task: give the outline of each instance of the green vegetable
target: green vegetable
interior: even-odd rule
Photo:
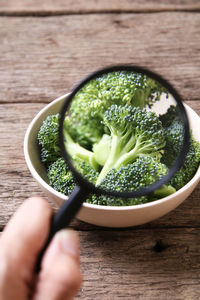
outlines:
[[[98,172],[94,170],[92,166],[86,162],[81,160],[76,160],[74,165],[75,165],[77,171],[82,174],[82,176],[90,182],[92,182],[95,186],[97,179],[97,178],[99,174]]]
[[[157,82],[144,75],[138,73],[136,74],[132,72],[120,71],[122,72],[112,72],[99,77],[86,84],[75,96],[71,105],[69,115],[66,120],[67,130],[74,140],[82,145],[92,149],[91,145],[98,143],[101,139],[103,134],[106,133],[104,125],[101,121],[103,120],[105,111],[113,104],[122,105],[128,104],[134,106],[139,106],[141,109],[147,106],[151,107],[154,102],[159,100],[162,92],[165,92],[164,88]]]
[[[71,137],[68,133],[66,129],[64,129],[64,137],[65,141],[64,141],[66,149],[68,153],[71,157],[74,161],[75,160],[79,159],[84,161],[91,166],[94,170],[98,170],[98,165],[95,159],[94,154],[92,151],[90,151],[83,147],[73,141]]]
[[[164,154],[160,160],[169,167],[171,167],[178,156],[180,152],[183,141],[183,127],[177,107],[171,106],[168,110],[164,115],[160,117],[164,128],[166,144],[164,148]],[[191,131],[190,136],[190,142],[189,149],[182,167],[173,177],[170,181],[170,184],[176,188],[177,190],[184,186],[195,174],[199,165],[200,161],[200,145],[194,138]]]
[[[163,128],[161,123],[155,113],[147,111],[138,107],[133,107],[127,104],[123,106],[113,105],[105,112],[103,121],[109,130],[111,138],[110,145],[110,152],[100,173],[97,181],[97,185],[101,183],[102,180],[112,168],[119,169],[123,165],[131,164],[135,159],[141,155],[150,155],[159,159],[165,144]]]
[[[59,158],[56,161],[51,164],[50,165],[47,170],[47,174],[49,181],[50,186],[51,186],[57,191],[62,193],[66,195],[69,195],[73,190],[75,186],[75,182],[72,175],[71,171],[68,168],[64,160],[65,159]]]
[[[66,195],[69,195],[73,190],[75,186],[75,181],[73,177],[71,172],[67,166],[66,163],[63,158],[58,158],[56,161],[49,165],[48,169],[47,170],[47,174],[49,181],[49,183],[55,190],[60,192]],[[78,159],[75,163],[78,172],[80,172],[86,179],[95,184],[98,174],[91,166],[84,161]]]
[[[64,136],[66,148],[78,171],[91,182],[96,185],[108,190],[125,191],[131,191],[150,185],[166,174],[178,155],[183,141],[183,127],[177,107],[171,106],[166,113],[159,117],[145,108],[152,106],[154,102],[159,100],[162,93],[167,93],[159,84],[143,75],[126,72],[113,72],[95,79],[87,84],[77,93],[64,122]],[[41,160],[46,165],[49,184],[56,190],[66,195],[72,192],[76,184],[71,172],[62,158],[58,143],[59,114],[47,117],[40,129],[38,135],[38,142],[41,152]],[[116,206],[125,205],[135,205],[150,202],[170,195],[185,185],[194,175],[200,163],[200,145],[191,134],[190,148],[183,166],[173,177],[170,181],[152,193],[141,197],[125,199],[117,197],[113,197],[93,195],[88,196],[87,202],[95,204]]]
[[[119,191],[136,190],[142,187],[148,186],[167,173],[167,169],[165,165],[158,163],[155,159],[150,156],[139,157],[133,164],[130,164],[126,167],[122,166],[117,172],[113,169],[106,176],[100,186],[104,189],[110,190],[108,189]],[[68,196],[73,190],[75,186],[75,181],[63,158],[60,158],[50,165],[47,172],[49,183],[54,189]],[[165,197],[176,191],[171,185],[165,185],[153,194],[134,198],[126,199],[114,197],[91,195],[86,202],[95,204],[116,206],[121,205],[132,205],[146,203],[161,196]],[[91,166],[80,160],[75,162],[78,171],[91,182],[96,183],[98,173],[93,170]]]
[[[161,121],[164,128],[166,128],[170,126],[173,122],[173,121],[177,121],[181,123],[182,125],[180,112],[177,106],[171,105],[168,109],[166,113],[162,115],[159,116],[159,118]]]
[[[169,167],[171,167],[175,161],[179,154],[183,141],[183,136],[184,132],[182,122],[180,118],[180,114],[175,106],[170,106],[170,107],[165,114],[160,116],[159,119],[161,120],[164,131],[165,139],[166,143],[164,149],[164,153],[161,159],[161,161],[167,165]]]
[[[121,192],[137,190],[143,187],[146,187],[154,183],[162,177],[168,173],[168,168],[163,164],[159,162],[154,158],[150,156],[140,156],[135,162],[126,166],[120,166],[119,170],[111,169],[102,181],[100,187],[106,190],[113,190]],[[95,204],[116,206],[121,205],[132,205],[144,203],[149,202],[152,198],[157,199],[161,196],[162,197],[168,196],[176,191],[170,184],[164,185],[158,190],[154,194],[142,196],[141,197],[126,199],[101,195],[102,196],[92,195],[88,201]]]
[[[174,186],[177,190],[183,187],[186,183],[190,181],[195,174],[199,166],[200,162],[200,145],[197,141],[196,142],[192,136],[191,137],[190,146],[183,165],[179,171],[174,175],[170,181],[170,184]]]
[[[93,145],[93,147],[94,157],[97,162],[100,166],[104,166],[105,163],[110,152],[111,144],[111,136],[106,134],[104,134],[99,142]]]
[[[46,164],[47,164],[51,163],[55,161],[61,156],[61,152],[58,143],[58,139],[59,119],[59,114],[55,114],[57,115],[51,115],[47,117],[40,128],[38,135],[38,141],[41,151],[40,150],[41,156],[41,161]]]

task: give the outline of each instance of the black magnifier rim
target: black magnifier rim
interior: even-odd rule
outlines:
[[[102,194],[109,196],[112,196],[126,198],[131,198],[145,195],[150,193],[159,188],[164,184],[169,181],[172,177],[180,168],[185,158],[189,148],[190,135],[189,130],[189,124],[186,112],[181,98],[179,94],[169,82],[161,76],[156,73],[151,71],[146,68],[140,66],[134,65],[115,65],[100,69],[91,73],[84,78],[75,86],[67,97],[64,103],[60,112],[59,133],[59,144],[61,151],[62,155],[71,171],[77,184],[89,193]],[[178,105],[181,115],[184,130],[184,134],[183,143],[179,155],[173,165],[170,169],[168,173],[159,180],[153,184],[149,186],[135,191],[123,192],[104,190],[100,188],[95,186],[90,182],[85,179],[74,167],[64,145],[63,130],[63,125],[66,113],[73,98],[78,91],[86,84],[93,79],[97,78],[104,74],[116,71],[126,71],[130,72],[139,73],[146,75],[160,83],[171,94]]]

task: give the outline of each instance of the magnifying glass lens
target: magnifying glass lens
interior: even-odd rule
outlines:
[[[85,184],[86,189],[96,192],[116,196],[126,197],[131,196],[140,196],[148,194],[161,194],[165,196],[175,192],[169,181],[172,176],[180,167],[186,153],[188,138],[188,127],[186,113],[179,97],[171,86],[156,75],[147,71],[130,68],[119,68],[115,70],[109,69],[92,74],[76,86],[68,98],[61,113],[62,139],[62,146],[65,159],[79,184]]]

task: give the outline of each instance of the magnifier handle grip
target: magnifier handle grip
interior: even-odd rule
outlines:
[[[81,207],[83,202],[85,201],[88,195],[88,193],[80,187],[76,186],[74,190],[67,200],[64,203],[61,207],[56,214],[54,214],[51,220],[50,229],[48,237],[41,251],[38,256],[37,261],[35,268],[35,273],[37,273],[40,271],[42,258],[49,244],[56,232],[68,226]]]

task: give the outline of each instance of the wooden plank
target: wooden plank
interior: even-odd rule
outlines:
[[[81,260],[84,278],[83,286],[77,298],[78,299],[125,299],[129,300],[136,299],[146,300],[151,299],[168,300],[175,299],[180,300],[184,299],[191,300],[196,300],[200,298],[200,276],[199,272],[200,262],[200,234],[199,230],[174,229],[156,230],[154,229],[147,232],[143,230],[115,231],[104,231],[80,232],[81,246]]]
[[[96,0],[79,1],[67,0],[60,0],[56,1],[48,0],[44,2],[37,0],[22,0],[18,1],[10,0],[1,0],[0,13],[3,14],[27,15],[27,13],[44,15],[45,14],[64,14],[75,13],[112,12],[150,12],[180,10],[200,10],[200,5],[199,1],[195,0],[189,0],[191,1],[183,0],[172,0],[164,1],[156,0],[152,1],[144,0],[139,1],[133,0],[134,1],[126,0],[125,1],[115,0],[110,1],[104,0],[100,1]]]
[[[1,143],[0,152],[0,178],[0,187],[1,191],[0,196],[0,230],[4,227],[10,217],[23,201],[32,195],[44,195],[40,190],[37,184],[31,176],[28,170],[24,159],[23,150],[23,141],[26,129],[34,116],[40,111],[44,104],[34,103],[25,104],[0,104],[0,145]],[[189,198],[180,206],[174,211],[162,218],[147,225],[143,226],[143,228],[157,227],[171,227],[176,226],[180,227],[189,226],[196,227],[200,226],[200,221],[199,217],[200,213],[200,203],[199,199],[200,189],[200,184]],[[94,227],[80,222],[73,222],[72,226],[77,229],[94,230]],[[199,101],[192,101],[187,103],[199,113],[200,113]]]
[[[199,100],[200,88],[199,84],[200,70],[199,42],[200,20],[198,13],[175,13],[143,14],[102,14],[63,16],[58,17],[34,18],[28,17],[24,18],[6,17],[0,18],[0,35],[1,45],[0,68],[0,102],[47,102],[69,91],[74,84],[89,72],[101,67],[114,64],[127,63],[142,65],[156,71],[169,80],[178,90],[185,100]]]
[[[88,300],[95,299],[99,300],[104,299],[125,299],[130,300],[134,299],[145,300],[153,299],[166,300],[180,300],[184,299],[191,300],[198,300],[200,297],[200,291],[199,287],[200,281],[199,269],[200,265],[200,234],[199,229],[190,228],[186,229],[172,228],[170,229],[139,230],[137,229],[104,231],[106,230],[82,231],[78,232],[80,239],[80,252],[81,268],[83,276],[83,284],[78,294],[74,299],[83,299]]]

